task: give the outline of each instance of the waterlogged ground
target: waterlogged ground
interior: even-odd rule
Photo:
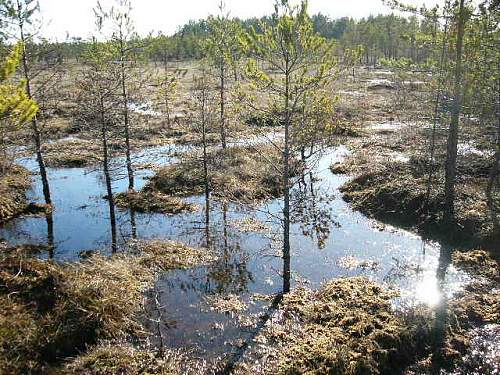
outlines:
[[[163,345],[177,347],[192,347],[202,356],[213,357],[234,353],[251,338],[258,320],[270,305],[269,296],[280,292],[282,287],[279,224],[274,218],[281,210],[281,200],[277,199],[254,208],[211,201],[209,242],[220,258],[209,266],[166,274],[159,280],[155,290],[157,303],[151,303],[152,329],[157,331]],[[438,305],[441,299],[459,289],[468,278],[466,274],[458,271],[450,264],[449,249],[438,244],[430,243],[409,232],[382,225],[352,210],[342,199],[338,189],[349,177],[331,174],[329,166],[349,153],[345,147],[341,146],[330,150],[317,162],[313,172],[300,179],[294,189],[294,198],[302,202],[292,215],[294,222],[291,239],[293,283],[317,286],[323,281],[337,277],[364,275],[402,289],[402,295],[394,302],[400,307],[424,302],[432,306]],[[95,169],[73,168],[49,168],[54,206],[54,229],[55,251],[50,255],[59,260],[76,260],[82,250],[110,249],[110,233],[107,201],[103,198],[105,187],[101,173]],[[160,214],[134,214],[137,238],[142,239],[160,238],[180,241],[191,246],[205,246],[207,242],[203,210],[204,202],[200,195],[187,199],[201,207],[196,212],[172,216]],[[47,239],[47,224],[44,217],[23,217],[10,222],[0,229],[0,236],[13,243],[45,243]],[[137,165],[174,163],[176,153],[183,150],[170,145],[143,150],[133,156]],[[132,238],[131,214],[117,209],[120,243]],[[121,160],[116,160],[114,192],[124,192],[127,186]],[[137,176],[136,188],[140,189],[154,172],[149,169],[142,169]],[[38,202],[42,199],[41,187],[37,179],[29,198]],[[35,172],[36,168],[34,159],[22,159],[23,164]]]

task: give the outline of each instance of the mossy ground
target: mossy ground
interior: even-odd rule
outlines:
[[[396,315],[391,306],[391,300],[396,294],[364,278],[355,278],[329,280],[317,291],[300,288],[285,296],[278,310],[271,318],[264,329],[255,339],[256,349],[238,365],[236,373],[241,374],[255,373],[262,374],[324,374],[328,373],[343,374],[362,374],[393,373],[416,358],[417,353],[414,339],[415,327],[407,327],[402,317]]]
[[[240,374],[402,374],[441,373],[445,368],[451,371],[470,368],[475,365],[467,360],[467,355],[476,329],[486,325],[499,323],[500,299],[498,292],[498,283],[500,276],[500,266],[486,251],[477,250],[466,252],[453,252],[453,265],[473,275],[473,282],[466,284],[465,289],[446,299],[435,310],[424,305],[403,311],[396,311],[391,301],[398,294],[367,279],[359,277],[332,280],[325,283],[316,291],[305,288],[297,288],[284,297],[282,302],[256,337],[242,360],[237,364],[235,373]],[[488,371],[494,369],[495,364],[482,361],[481,366]]]
[[[497,292],[500,284],[500,265],[498,261],[491,256],[488,252],[481,250],[475,250],[466,252],[455,252],[453,255],[453,263],[456,267],[465,271],[474,276],[473,281],[466,286],[464,291],[458,293],[451,301],[451,309],[463,327],[469,327],[478,326],[491,323],[496,324],[500,323],[500,294]]]
[[[2,173],[0,176],[0,224],[9,220],[25,212],[28,207],[28,204],[26,194],[31,185],[31,180],[29,172],[25,168],[15,165],[4,165],[0,161],[0,170]]]
[[[52,167],[59,168],[63,167],[68,168],[80,168],[99,163],[100,157],[100,148],[98,143],[82,139],[72,138],[74,139],[65,139],[44,145],[44,159],[47,166]]]
[[[447,131],[445,122],[436,126],[432,123],[434,96],[431,84],[417,87],[403,85],[401,90],[368,91],[361,88],[361,82],[388,78],[376,72],[360,69],[356,78],[342,83],[343,94],[339,102],[339,111],[344,122],[357,126],[362,137],[345,139],[353,153],[342,162],[331,166],[332,173],[349,174],[355,178],[344,186],[344,195],[356,208],[371,216],[418,229],[424,234],[446,240],[453,234],[457,243],[490,248],[499,238],[492,237],[493,228],[485,194],[488,176],[491,167],[494,136],[479,123],[464,116],[460,121],[459,153],[457,163],[458,172],[456,205],[457,221],[453,227],[443,225],[444,166],[446,158]],[[435,147],[432,186],[429,206],[425,206],[431,144],[433,135]],[[427,81],[426,77],[419,74],[411,74],[404,81]],[[395,81],[401,78],[396,74],[390,74],[389,79]],[[500,208],[500,198],[497,193],[497,201]]]
[[[450,243],[470,247],[478,246],[490,249],[500,240],[499,234],[494,232],[485,192],[491,160],[487,153],[471,152],[459,155],[457,168],[458,172],[455,203],[456,221],[451,225],[443,222],[444,202],[444,166],[445,153],[439,147],[436,152],[429,198],[427,202],[427,189],[429,177],[429,160],[426,140],[429,136],[429,125],[422,123],[413,124],[389,123],[382,126],[391,130],[381,132],[378,128],[372,129],[368,126],[367,136],[362,139],[350,139],[349,145],[353,153],[342,162],[331,166],[332,173],[349,174],[353,177],[341,189],[345,200],[349,201],[353,207],[380,220],[411,227],[428,236],[438,238]],[[475,127],[468,131],[473,132]]]
[[[119,342],[103,342],[90,349],[88,352],[76,358],[68,363],[61,372],[64,375],[74,374],[97,375],[141,375],[145,374],[164,375],[199,374],[205,373],[206,364],[202,361],[193,359],[188,353],[178,350],[166,350],[159,353],[147,347],[136,347],[127,343]]]
[[[13,374],[44,372],[61,366],[71,356],[77,355],[102,340],[123,341],[132,338],[138,340],[147,336],[141,321],[144,315],[145,291],[153,285],[157,273],[173,269],[192,267],[211,260],[211,254],[201,249],[193,249],[177,243],[153,241],[133,244],[128,252],[108,257],[96,254],[76,263],[57,263],[40,259],[34,256],[37,249],[32,247],[24,247],[3,250],[0,259],[0,299],[3,307],[0,313],[0,373]]]

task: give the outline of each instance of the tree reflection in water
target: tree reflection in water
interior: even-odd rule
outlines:
[[[55,247],[54,236],[54,224],[53,215],[51,211],[47,212],[45,216],[47,225],[47,244],[49,256],[49,260],[54,258]]]
[[[308,236],[317,243],[318,248],[323,248],[330,234],[332,226],[340,227],[340,224],[333,219],[332,208],[329,203],[334,199],[334,195],[326,189],[317,185],[318,180],[311,171],[307,174],[302,175],[297,184],[297,188],[292,191],[292,203],[293,201],[291,216],[292,223],[299,224],[304,236]]]
[[[440,361],[441,357],[446,341],[448,322],[449,324],[448,308],[446,278],[447,271],[451,263],[451,259],[452,251],[451,247],[445,245],[441,245],[440,252],[436,274],[437,283],[439,294],[439,302],[435,309],[434,334],[434,340],[433,344],[434,346],[435,360]]]
[[[252,274],[248,271],[247,266],[249,257],[245,250],[241,247],[241,239],[238,233],[228,225],[228,204],[225,202],[221,202],[221,222],[217,224],[213,230],[211,246],[212,250],[218,255],[218,259],[213,264],[209,266],[207,277],[210,284],[210,290],[216,293],[227,294],[239,294],[247,291],[249,282],[253,281]]]

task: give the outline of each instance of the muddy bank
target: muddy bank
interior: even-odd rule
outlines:
[[[258,200],[263,200],[281,196],[283,190],[281,180],[281,172],[279,168],[281,155],[276,148],[271,145],[259,145],[246,147],[239,146],[211,151],[208,157],[210,176],[210,189],[216,195],[231,200],[248,202]],[[187,158],[179,163],[161,168],[145,187],[143,191],[158,191],[167,195],[182,196],[189,196],[203,193],[204,181],[203,164],[199,156]],[[298,163],[295,170],[296,174],[299,167]]]
[[[29,171],[22,167],[15,165],[2,166],[0,162],[0,170],[2,173],[0,176],[0,224],[1,224],[9,220],[26,212],[30,207],[28,204],[26,193],[31,188],[31,180]]]
[[[427,191],[428,175],[424,161],[415,157],[410,157],[408,162],[393,162],[389,164],[379,164],[374,167],[358,169],[356,165],[342,164],[333,165],[331,169],[333,173],[347,173],[353,171],[359,172],[352,180],[348,182],[340,189],[345,200],[351,203],[354,208],[372,217],[414,228],[421,233],[432,237],[441,239],[449,243],[469,247],[478,246],[494,250],[500,239],[493,231],[493,225],[490,220],[484,188],[486,181],[477,175],[482,171],[467,165],[474,169],[467,175],[462,175],[461,180],[456,187],[456,199],[455,203],[456,221],[451,225],[443,222],[444,204],[444,175],[438,171],[434,176],[434,185],[427,200]]]
[[[59,263],[43,260],[38,257],[44,249],[31,246],[4,249],[0,256],[0,297],[3,307],[0,313],[0,367],[4,373],[17,374],[32,372],[44,372],[61,367],[71,356],[79,355],[102,340],[109,340],[113,342],[141,342],[149,336],[142,324],[144,317],[144,292],[152,286],[158,273],[174,269],[192,267],[213,260],[212,255],[205,250],[192,249],[178,243],[155,241],[132,244],[126,252],[107,257],[96,254],[76,263]],[[87,373],[105,373],[96,368]],[[90,363],[88,358],[75,363]]]

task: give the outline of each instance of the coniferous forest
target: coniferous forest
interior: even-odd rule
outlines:
[[[313,15],[307,0],[272,0],[274,11],[257,19],[232,16],[240,0],[215,1],[218,11],[178,26],[175,32],[139,33],[134,10],[139,0],[112,0],[92,3],[88,36],[48,36],[43,0],[0,0],[0,374],[37,374],[134,375],[149,374],[497,374],[500,370],[500,72],[500,3],[496,0],[444,0],[430,5],[381,0],[383,14],[334,18],[328,9]],[[352,8],[364,8],[361,1],[352,3]],[[170,4],[173,14],[182,7]]]

